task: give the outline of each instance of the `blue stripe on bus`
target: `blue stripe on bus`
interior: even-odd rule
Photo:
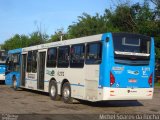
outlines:
[[[47,81],[43,81],[45,82],[49,82],[48,79]]]
[[[26,79],[24,80],[31,81],[36,81],[38,80]]]
[[[84,87],[84,85],[76,84],[71,84],[71,86],[77,86]],[[37,81],[37,80],[25,79],[28,81]],[[43,81],[45,82],[49,82],[48,79],[47,81]]]
[[[84,85],[76,84],[69,84],[72,86],[79,86],[84,87]]]
[[[31,81],[36,81],[38,80],[26,79],[24,80]],[[45,81],[43,82],[50,82],[47,80]]]

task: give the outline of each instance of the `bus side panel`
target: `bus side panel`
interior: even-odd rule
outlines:
[[[6,73],[9,73],[5,75],[5,84],[11,86],[13,83],[12,78],[13,80],[13,76],[15,76],[17,81],[17,87],[21,86],[20,85],[20,76],[21,72],[20,74],[21,64],[21,57],[22,59],[21,55],[22,49],[21,48],[17,49],[11,50],[8,51],[8,55],[10,55],[15,54],[20,55],[19,58],[19,66],[18,64],[17,68],[18,66],[17,71],[8,71],[8,66],[6,66]]]
[[[98,92],[99,76],[99,65],[86,65],[85,68],[85,99],[91,101],[97,101],[99,99],[98,96]]]
[[[1,80],[4,81],[5,79],[5,72],[6,66],[4,65],[0,65],[0,82]]]
[[[154,89],[154,85],[155,71],[155,47],[153,46],[155,46],[154,42],[154,38],[151,38],[151,55],[150,66],[152,66],[153,75],[152,80],[152,86]]]
[[[112,46],[112,41],[111,43],[112,39],[111,38],[112,34],[110,33],[107,34],[103,34],[102,39],[103,46],[102,55],[102,62],[100,66],[100,71],[99,75],[100,73],[99,77],[100,75],[99,80],[99,86],[100,88],[103,87],[101,88],[106,87],[110,87],[110,83],[109,78],[111,59],[108,58],[113,54],[111,52],[113,51],[113,47],[109,47]],[[109,40],[107,43],[106,40],[107,36],[109,39]]]
[[[13,78],[15,75],[17,82],[17,87],[21,86],[20,85],[20,72],[12,72],[8,74],[7,74],[5,78],[5,84],[10,86],[13,85]]]

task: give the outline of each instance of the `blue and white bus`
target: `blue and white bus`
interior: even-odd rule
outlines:
[[[6,59],[6,55],[7,57],[5,50],[0,50],[0,81],[4,81],[5,79],[5,74],[6,64],[5,66]]]
[[[102,34],[68,40],[61,41],[23,48],[22,49],[21,58],[22,56],[21,67],[21,79],[15,79],[11,78],[15,83],[16,87],[20,87],[35,90],[46,92],[49,92],[50,96],[52,100],[57,100],[62,98],[65,103],[72,103],[73,98],[85,100],[94,102],[95,101],[120,100],[133,100],[148,99],[152,99],[153,95],[154,87],[154,73],[155,59],[154,42],[154,38],[138,34],[124,33],[105,33]]]
[[[6,70],[6,74],[5,83],[6,85],[15,86],[12,84],[16,84],[18,86],[20,85],[19,80],[20,82],[20,74],[21,58],[21,54],[22,50],[20,47],[19,49],[9,50],[8,52],[8,56],[6,60],[7,69]],[[14,81],[16,82],[13,82]]]

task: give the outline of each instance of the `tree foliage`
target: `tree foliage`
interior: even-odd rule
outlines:
[[[39,32],[33,32],[32,34],[31,32],[29,39],[30,37],[30,46],[42,44],[47,42],[49,36],[46,34]]]
[[[109,9],[105,10],[103,15],[101,15],[97,13],[96,15],[92,16],[86,13],[84,13],[80,16],[78,16],[77,21],[68,27],[68,29],[66,32],[57,30],[54,34],[49,37],[47,34],[39,32],[39,31],[31,33],[30,35],[21,35],[17,34],[15,35],[11,38],[5,41],[4,45],[3,47],[7,50],[16,48],[23,47],[40,44],[44,43],[49,42],[59,41],[61,34],[63,37],[63,39],[67,39],[81,37],[97,34],[107,32],[127,32],[138,33],[146,35],[155,37],[156,48],[157,58],[160,58],[160,8],[160,4],[159,0],[144,0],[143,4],[138,3],[130,5],[131,4],[124,4],[123,0],[119,0],[119,2],[115,10]],[[150,3],[152,3],[156,6],[154,8],[150,8]]]
[[[60,29],[55,32],[55,34],[51,35],[50,40],[49,38],[48,42],[54,42],[62,40],[60,39],[64,40],[68,39],[68,35],[65,33],[63,28]],[[62,37],[62,38],[61,39],[61,37]]]
[[[21,48],[31,46],[45,43],[48,39],[48,35],[47,34],[43,34],[39,32],[34,32],[29,35],[21,35],[17,34],[15,35],[11,38],[5,41],[5,42],[2,47],[4,48],[2,49],[9,50],[19,48]]]
[[[17,34],[15,35],[11,38],[5,41],[5,42],[2,47],[4,48],[2,49],[8,50],[18,48],[29,46],[29,37],[25,35],[21,35]]]
[[[78,18],[78,22],[74,23],[74,24],[69,26],[68,31],[68,36],[69,38],[82,37],[86,36],[91,35],[102,33],[110,31],[118,31],[118,29],[114,27],[113,26],[112,24],[108,22],[108,19],[104,16],[98,14],[98,13],[94,16],[90,16],[89,14],[85,13],[83,13],[81,17],[80,15]]]

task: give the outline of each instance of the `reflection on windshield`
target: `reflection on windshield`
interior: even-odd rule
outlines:
[[[135,53],[139,53],[150,54],[150,40],[145,39],[140,36],[113,36],[113,40],[114,48],[115,51],[126,52],[132,53],[131,52]],[[139,55],[141,54],[136,54]]]
[[[115,33],[114,35],[113,33],[113,40],[114,54],[115,62],[120,63],[124,63],[122,64],[128,63],[125,61],[131,61],[127,64],[132,64],[133,60],[135,63],[133,64],[143,64],[143,63],[147,64],[149,63],[151,46],[151,39],[148,37],[141,35],[134,34],[130,34],[126,33],[122,34]],[[142,61],[144,62],[139,62]]]
[[[6,59],[6,54],[4,50],[0,50],[0,62],[4,63]]]
[[[8,70],[11,71],[19,71],[20,68],[19,63],[19,55],[17,54],[10,54],[6,62],[6,63],[8,66]]]
[[[127,55],[138,56],[149,56],[151,54],[139,53],[131,52],[127,52],[115,51],[115,54]]]
[[[127,34],[122,35],[124,34],[118,36],[114,36],[113,34],[113,42],[115,54],[127,55],[140,56],[149,56],[150,54],[150,39],[143,38],[143,36],[138,35],[134,36],[130,34],[129,35]]]

